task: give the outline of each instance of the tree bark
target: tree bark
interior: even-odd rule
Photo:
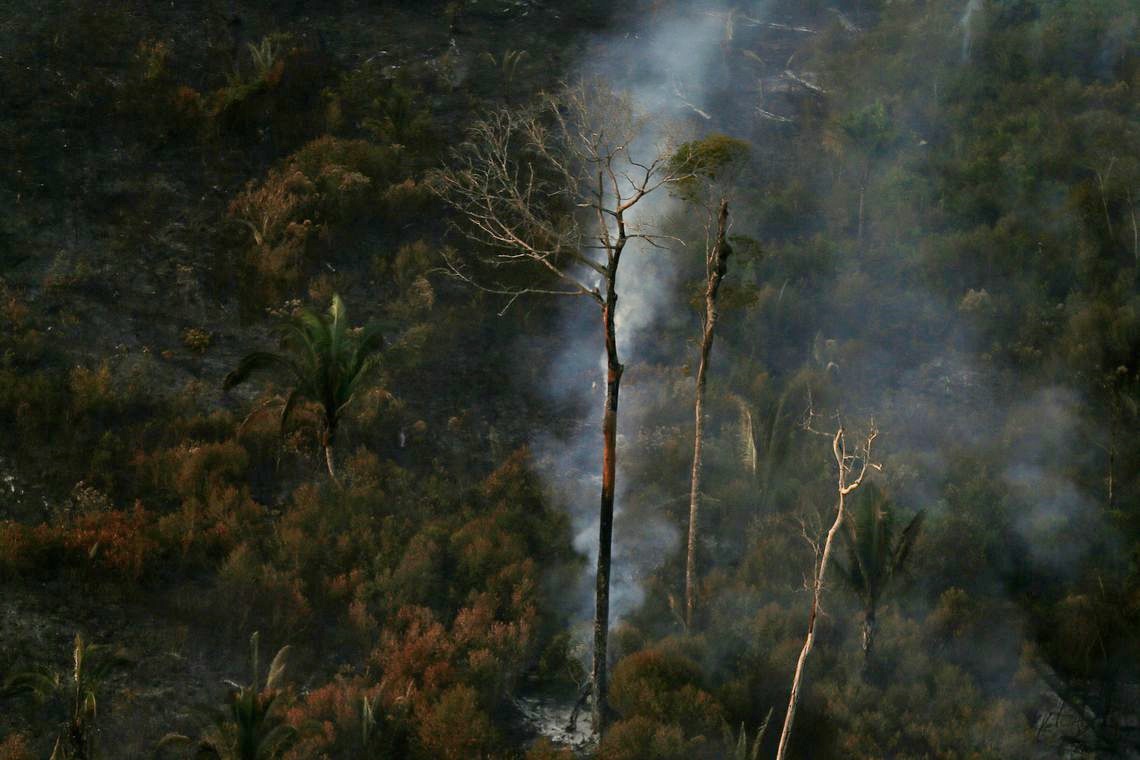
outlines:
[[[340,482],[336,475],[333,450],[333,439],[335,428],[331,423],[326,422],[328,429],[322,440],[322,446],[324,451],[326,467],[331,480],[335,487],[340,488],[341,486]]]
[[[717,318],[716,299],[719,288],[727,270],[727,261],[732,251],[726,239],[729,206],[727,199],[722,199],[719,207],[715,240],[706,260],[707,284],[705,294],[705,313],[696,383],[695,406],[694,452],[692,461],[685,580],[685,626],[692,629],[695,601],[695,574],[697,534],[701,481],[703,441],[704,401],[710,355],[714,340],[714,331]]]
[[[595,732],[601,735],[606,726],[609,607],[612,535],[616,477],[616,438],[618,401],[623,367],[619,360],[616,338],[615,312],[617,303],[616,276],[621,250],[620,244],[611,254],[606,281],[607,293],[603,308],[603,320],[607,361],[606,393],[603,420],[603,466],[599,521],[599,536],[596,581],[596,605],[594,627],[594,648],[592,668],[593,697],[592,702],[592,721]]]
[[[795,714],[798,703],[805,665],[814,644],[815,628],[820,608],[823,585],[835,538],[839,531],[845,515],[845,498],[861,484],[867,467],[870,454],[870,443],[874,438],[874,432],[869,436],[864,455],[862,471],[851,483],[846,482],[850,469],[850,459],[847,454],[844,439],[844,431],[842,427],[835,432],[833,439],[833,453],[838,469],[837,484],[838,501],[834,521],[827,533],[824,545],[817,562],[812,585],[812,598],[807,632],[796,666],[786,714],[778,747],[777,760],[785,760]]]
[[[874,641],[876,622],[876,612],[874,608],[869,608],[865,610],[862,632],[862,648],[865,659],[869,657]]]

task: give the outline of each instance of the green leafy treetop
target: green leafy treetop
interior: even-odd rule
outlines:
[[[873,644],[875,620],[879,601],[892,583],[905,569],[920,531],[924,515],[920,510],[901,531],[897,531],[888,495],[871,482],[859,495],[852,511],[845,522],[844,538],[848,556],[847,563],[836,563],[844,582],[862,599],[864,608],[863,645],[864,654],[868,655]]]
[[[282,433],[297,404],[304,399],[319,404],[322,410],[320,437],[330,478],[337,483],[332,450],[339,421],[345,409],[379,365],[383,339],[378,325],[370,325],[358,330],[350,330],[345,306],[339,295],[334,295],[329,310],[323,314],[305,308],[280,323],[281,352],[255,352],[248,354],[224,380],[224,389],[228,390],[245,381],[256,371],[267,370],[284,373],[292,387],[284,401],[281,414]]]
[[[705,201],[702,195],[711,193],[718,200],[735,181],[746,165],[752,150],[748,142],[719,133],[681,144],[669,159],[669,169],[680,178],[670,186],[671,193],[691,203]]]

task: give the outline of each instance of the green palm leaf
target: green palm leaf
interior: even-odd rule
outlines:
[[[228,390],[243,382],[257,371],[275,371],[283,374],[291,386],[282,409],[280,420],[281,434],[285,433],[288,422],[297,405],[304,399],[319,403],[323,410],[322,442],[330,477],[336,482],[331,449],[342,413],[380,363],[383,338],[380,326],[372,324],[355,333],[349,327],[347,308],[339,295],[334,295],[329,309],[323,314],[305,308],[278,325],[282,353],[261,351],[248,354],[225,379],[222,386]]]
[[[883,594],[904,571],[920,531],[924,512],[917,513],[900,533],[896,535],[893,511],[888,497],[875,483],[868,483],[862,487],[853,501],[851,511],[845,520],[843,536],[847,558],[846,562],[836,561],[836,569],[845,585],[855,592],[863,602],[865,622],[864,637],[864,652],[870,649],[877,607]]]
[[[242,358],[237,367],[226,376],[223,382],[223,389],[227,391],[244,382],[256,371],[280,369],[286,371],[296,379],[303,382],[305,374],[291,358],[268,352],[253,352]]]

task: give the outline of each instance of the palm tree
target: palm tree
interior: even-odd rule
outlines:
[[[283,371],[293,386],[283,403],[281,414],[282,434],[298,402],[306,400],[318,403],[322,409],[320,438],[330,479],[337,483],[333,454],[335,436],[342,413],[379,363],[378,353],[384,344],[378,325],[370,325],[358,330],[349,330],[345,305],[339,296],[334,294],[328,313],[321,314],[305,308],[279,324],[282,353],[261,351],[250,353],[226,376],[223,386],[227,391],[248,379],[254,371],[267,370]]]
[[[230,689],[226,709],[218,710],[214,718],[214,724],[196,744],[187,735],[169,734],[159,742],[156,754],[162,754],[167,748],[180,747],[191,749],[194,758],[214,758],[218,760],[276,760],[291,748],[298,738],[297,730],[282,720],[276,708],[284,675],[285,659],[289,650],[288,645],[279,650],[271,663],[263,685],[259,685],[259,635],[256,631],[251,637],[252,682],[245,686],[227,680]]]
[[[73,647],[73,664],[70,672],[62,673],[51,670],[37,670],[17,674],[9,678],[0,692],[0,697],[29,694],[42,704],[50,704],[66,716],[51,756],[52,760],[86,760],[94,756],[93,740],[98,701],[97,696],[104,682],[116,668],[126,661],[107,646],[88,643],[77,633]]]
[[[877,607],[882,596],[904,569],[919,533],[924,516],[923,512],[918,512],[897,535],[889,498],[873,483],[869,483],[859,494],[849,519],[845,523],[843,536],[848,558],[846,564],[837,561],[837,568],[844,581],[862,600],[864,608],[862,645],[864,656],[868,656],[873,645]]]
[[[758,728],[751,742],[749,742],[747,730],[742,721],[739,732],[735,734],[726,722],[723,727],[724,744],[727,751],[726,760],[759,760],[762,743],[768,727],[773,711],[770,707],[765,718]]]

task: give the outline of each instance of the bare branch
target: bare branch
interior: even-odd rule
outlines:
[[[521,294],[589,295],[604,306],[607,288],[589,283],[590,273],[608,281],[627,241],[637,238],[658,249],[678,240],[638,225],[632,228],[625,214],[654,191],[683,177],[670,171],[669,156],[660,146],[647,146],[645,158],[630,155],[647,118],[636,111],[628,97],[594,84],[566,88],[556,95],[546,95],[531,109],[496,109],[472,125],[466,140],[453,149],[449,166],[433,174],[431,188],[461,215],[455,230],[478,245],[461,263],[452,256],[447,262],[448,273],[484,291],[511,297],[511,303]],[[539,280],[520,286],[508,285],[472,271],[473,266],[489,271],[508,266],[535,266]],[[563,287],[540,284],[544,279],[563,283]]]

